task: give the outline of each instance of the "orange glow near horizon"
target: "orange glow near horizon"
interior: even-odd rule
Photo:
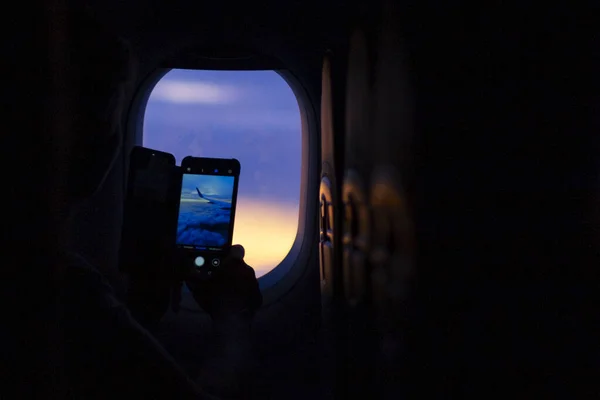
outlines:
[[[257,278],[269,272],[281,262],[289,252],[294,242],[298,226],[298,206],[279,202],[268,202],[252,198],[238,197],[236,211],[233,240],[233,244],[242,244],[245,249],[245,262],[255,269]]]

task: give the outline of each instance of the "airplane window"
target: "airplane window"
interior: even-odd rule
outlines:
[[[233,71],[171,70],[157,83],[149,98],[144,117],[143,146],[173,153],[179,165],[184,157],[189,155],[202,157],[237,158],[242,166],[239,184],[238,200],[233,240],[246,248],[246,262],[256,270],[258,278],[277,266],[289,252],[295,240],[298,227],[301,169],[301,118],[298,102],[292,90],[282,77],[273,71]]]

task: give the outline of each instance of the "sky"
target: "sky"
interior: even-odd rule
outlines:
[[[212,198],[222,200],[231,200],[233,192],[234,177],[229,176],[201,175],[183,174],[181,198],[199,198],[196,188],[198,188],[203,195],[209,196]]]
[[[151,93],[145,112],[143,146],[174,154],[178,165],[187,156],[226,158],[237,158],[241,164],[237,207],[233,241],[244,246],[246,250],[246,262],[256,270],[258,276],[262,276],[276,266],[288,253],[296,237],[300,193],[301,155],[301,123],[298,103],[289,85],[275,71],[218,71],[172,70],[162,78]]]

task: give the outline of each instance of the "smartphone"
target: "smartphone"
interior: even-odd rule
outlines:
[[[227,254],[232,244],[239,178],[241,169],[239,161],[235,159],[203,158],[189,156],[183,159],[181,166],[181,181],[175,240],[175,245],[178,255],[186,265],[197,268],[203,268],[209,271],[220,266],[221,261]]]
[[[160,279],[172,273],[171,269],[173,264],[169,259],[173,254],[174,226],[177,210],[179,172],[172,154],[138,146],[132,149],[130,159],[121,243],[120,258],[119,262],[121,271],[150,278],[154,277]]]

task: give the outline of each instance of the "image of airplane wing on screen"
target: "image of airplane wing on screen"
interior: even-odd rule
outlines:
[[[207,201],[212,204],[216,205],[222,208],[223,209],[231,209],[231,203],[214,199],[209,198],[202,194],[200,190],[196,187],[199,197]]]

